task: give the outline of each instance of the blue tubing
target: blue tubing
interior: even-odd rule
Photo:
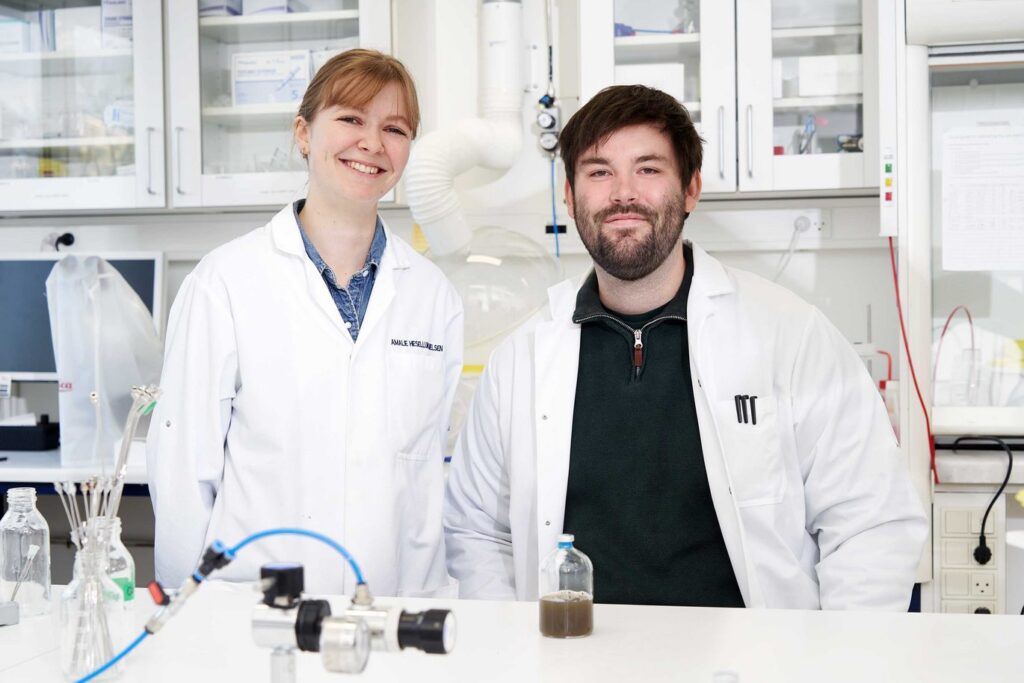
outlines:
[[[356,577],[358,583],[365,583],[362,573],[357,563],[345,548],[331,538],[319,533],[298,528],[277,528],[263,531],[250,535],[233,547],[227,550],[227,556],[233,559],[237,552],[252,542],[266,537],[280,535],[296,535],[309,537],[321,541],[341,554],[351,567]]]
[[[110,660],[99,668],[84,677],[77,680],[76,683],[86,683],[100,676],[116,664],[126,656],[148,636],[150,632],[144,630],[138,637]]]

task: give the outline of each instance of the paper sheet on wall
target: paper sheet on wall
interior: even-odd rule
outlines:
[[[985,270],[1024,270],[1024,127],[994,125],[952,129],[943,136],[943,179],[942,183],[943,269],[954,271]]]

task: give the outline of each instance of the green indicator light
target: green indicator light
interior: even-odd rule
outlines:
[[[885,172],[887,173],[891,173],[892,171],[892,164],[890,163],[886,163],[885,166]]]

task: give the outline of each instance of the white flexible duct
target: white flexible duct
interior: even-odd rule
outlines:
[[[506,170],[516,162],[522,143],[521,103],[523,90],[520,49],[521,45],[522,5],[520,0],[482,0],[480,16],[480,106],[482,117],[463,120],[451,127],[426,134],[415,146],[405,176],[405,190],[413,218],[422,228],[435,254],[442,255],[454,252],[469,242],[472,232],[463,214],[454,183],[458,175],[476,166]]]

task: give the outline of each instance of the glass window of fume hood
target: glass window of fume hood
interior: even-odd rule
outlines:
[[[998,135],[1002,139],[1024,141],[1024,62],[1010,58],[988,65],[951,66],[933,65],[931,73],[932,133],[931,183],[932,253],[932,350],[930,368],[933,380],[933,405],[955,407],[1024,408],[1024,241],[1024,158],[999,160],[1001,150],[984,140],[987,134]],[[976,158],[964,157],[961,145],[978,139]],[[960,180],[969,172],[985,185],[976,187]],[[947,228],[961,230],[955,254],[952,248],[953,233],[944,233]],[[979,164],[977,172],[967,166]]]
[[[202,119],[202,165],[204,174],[227,174],[305,171],[305,164],[293,148],[291,124],[312,74],[330,57],[359,44],[359,0],[314,0],[267,2],[268,9],[240,15],[231,2],[206,3],[200,0],[199,34]]]
[[[773,129],[773,154],[784,155],[863,152],[863,50],[861,0],[772,0]]]
[[[0,0],[0,182],[42,178],[71,178],[129,176],[135,175],[135,144],[133,64],[133,20],[131,3],[102,2],[98,0],[68,3],[31,2],[11,0]]]

